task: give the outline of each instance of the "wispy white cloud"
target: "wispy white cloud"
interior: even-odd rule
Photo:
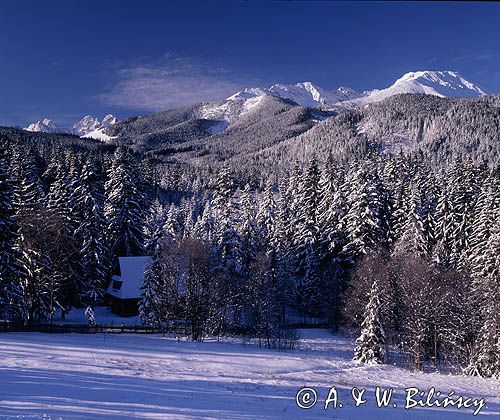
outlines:
[[[122,68],[115,72],[116,84],[108,91],[98,96],[106,105],[132,109],[138,109],[150,111],[160,111],[179,106],[206,101],[223,99],[246,86],[243,81],[235,79],[234,75],[227,69],[210,67],[204,64],[199,64],[188,58],[175,56],[167,53],[163,58],[155,62]]]
[[[459,55],[458,55],[452,58],[452,61],[460,62],[465,61],[469,62],[473,61],[478,62],[485,62],[490,61],[495,58],[494,54],[488,51],[468,51],[463,54]]]

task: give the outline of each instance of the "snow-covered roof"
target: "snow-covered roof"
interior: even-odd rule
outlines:
[[[133,257],[119,257],[119,260],[121,276],[113,276],[111,283],[107,290],[108,294],[121,299],[127,299],[140,298],[142,295],[141,287],[143,282],[145,271],[150,262],[151,257],[147,256],[137,256]]]

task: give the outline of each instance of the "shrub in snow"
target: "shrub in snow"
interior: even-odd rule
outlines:
[[[87,307],[85,311],[85,315],[87,318],[89,326],[94,326],[96,325],[96,321],[93,309],[91,306]]]

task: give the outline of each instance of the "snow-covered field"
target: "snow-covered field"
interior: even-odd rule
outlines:
[[[280,352],[260,349],[253,345],[243,345],[237,341],[194,343],[153,335],[97,335],[22,333],[5,333],[0,336],[0,419],[204,419],[370,419],[470,419],[475,408],[422,408],[404,409],[404,389],[411,386],[426,390],[433,386],[446,395],[452,390],[458,395],[485,398],[486,404],[479,416],[497,420],[500,415],[499,381],[447,375],[415,373],[388,366],[361,366],[350,361],[353,343],[350,339],[334,336],[323,330],[302,330],[301,349],[289,352]],[[319,399],[317,405],[308,410],[299,409],[295,402],[296,391],[305,386],[316,388]],[[375,408],[373,392],[376,385],[386,388],[392,387],[397,394],[387,408]],[[324,410],[322,406],[331,386],[337,387],[342,408]],[[350,393],[351,387],[366,388],[367,403],[355,408]]]

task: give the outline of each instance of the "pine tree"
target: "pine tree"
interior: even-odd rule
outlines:
[[[356,341],[357,345],[354,351],[354,356],[353,360],[359,362],[367,364],[379,364],[384,363],[386,351],[385,344],[385,333],[380,320],[380,312],[381,308],[380,295],[380,289],[376,280],[372,286],[370,293],[370,299],[365,309],[364,318],[362,325],[361,335]]]

